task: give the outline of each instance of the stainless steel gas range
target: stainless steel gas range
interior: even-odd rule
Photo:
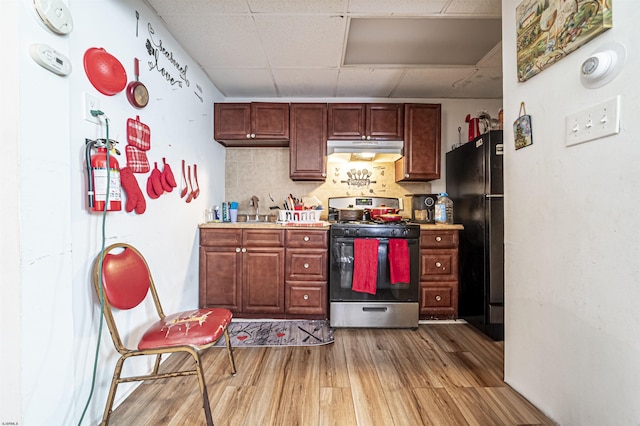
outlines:
[[[330,325],[334,327],[414,328],[418,326],[419,310],[419,245],[420,225],[405,221],[387,222],[355,220],[346,222],[332,221],[330,229],[330,262],[329,285]],[[391,198],[373,197],[339,197],[328,201],[329,213],[345,208],[373,208],[381,206],[401,208],[401,200]]]

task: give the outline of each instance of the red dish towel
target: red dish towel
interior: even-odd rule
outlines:
[[[388,255],[390,270],[390,280],[391,284],[406,283],[410,283],[410,260],[407,240],[401,239],[389,239],[388,244]]]
[[[357,239],[354,240],[354,265],[352,283],[352,290],[354,291],[372,294],[376,294],[376,289],[378,262],[378,253],[379,241],[376,239]]]

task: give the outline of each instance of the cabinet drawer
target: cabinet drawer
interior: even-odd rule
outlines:
[[[453,248],[458,247],[458,231],[454,230],[422,230],[420,236],[420,244],[421,248]]]
[[[250,229],[244,228],[242,236],[242,245],[246,247],[284,247],[284,231],[280,230]]]
[[[328,275],[327,264],[328,251],[324,249],[307,250],[305,249],[286,249],[286,280],[313,281],[326,281]]]
[[[294,230],[285,230],[285,243],[287,248],[328,248],[328,231]]]
[[[286,285],[285,308],[287,313],[292,314],[317,315],[325,315],[327,310],[327,287],[326,282],[311,283],[289,282]]]
[[[206,246],[229,247],[229,246],[238,247],[242,244],[242,229],[200,229],[200,246]]]
[[[422,282],[420,288],[421,292],[420,296],[420,313],[429,315],[448,314],[456,314],[458,301],[458,289],[457,282],[446,282],[426,283]]]
[[[457,250],[422,250],[420,254],[421,264],[421,281],[437,279],[442,279],[457,280],[458,274],[458,261]]]

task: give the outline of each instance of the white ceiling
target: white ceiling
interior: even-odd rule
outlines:
[[[502,98],[502,62],[500,34],[501,0],[144,0],[156,11],[173,35],[208,75],[217,88],[228,98],[343,98],[356,97],[389,98]]]

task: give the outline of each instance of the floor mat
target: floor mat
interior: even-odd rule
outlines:
[[[279,346],[309,346],[329,344],[334,342],[334,331],[326,320],[278,320],[273,321],[234,321],[228,326],[232,347]],[[225,346],[225,341],[224,337],[217,342],[215,346]]]

